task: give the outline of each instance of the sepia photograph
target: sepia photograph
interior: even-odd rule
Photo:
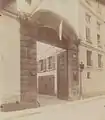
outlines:
[[[0,0],[0,120],[65,120],[105,120],[105,0]]]

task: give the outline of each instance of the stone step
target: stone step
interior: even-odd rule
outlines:
[[[26,109],[30,109],[39,107],[41,105],[38,103],[24,103],[26,102],[22,103],[23,102],[19,103],[10,103],[1,105],[1,112],[7,112],[14,111],[18,111]]]

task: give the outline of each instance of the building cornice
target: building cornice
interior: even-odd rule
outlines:
[[[1,11],[1,14],[12,18],[14,19],[18,19],[17,18],[18,15],[13,13],[14,12],[9,11],[4,9],[4,10]]]
[[[102,50],[92,46],[87,44],[82,41],[80,42],[80,46],[81,46],[91,49],[93,51],[95,51],[105,54],[105,52],[102,48]]]
[[[86,1],[80,0],[79,0],[81,5],[91,12],[92,14],[98,18],[101,22],[105,22],[103,18],[99,15],[97,13],[93,8],[86,3],[84,2]]]

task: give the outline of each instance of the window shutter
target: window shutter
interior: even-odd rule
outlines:
[[[55,64],[56,64],[55,60],[55,56],[52,56],[52,69],[56,70],[55,69]]]
[[[87,51],[87,64],[88,66],[92,66],[92,59],[91,61],[92,52],[91,51]]]
[[[90,40],[90,28],[86,27],[86,39],[89,40]]]
[[[49,70],[48,67],[49,66],[48,57],[46,60],[46,70],[48,71]]]
[[[43,70],[45,73],[46,69],[46,59],[44,59],[43,62]]]

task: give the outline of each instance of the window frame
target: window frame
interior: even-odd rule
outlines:
[[[50,56],[46,59],[48,59],[48,69],[51,70],[52,68],[53,60],[53,56]]]
[[[86,75],[87,79],[91,79],[91,72],[87,72],[87,77]]]
[[[87,26],[86,25],[85,32],[86,36],[86,40],[91,43],[92,43],[91,40],[91,31],[89,27]]]
[[[87,60],[87,66],[90,66],[91,68],[92,64],[92,51],[87,50],[86,52]]]
[[[98,54],[98,68],[102,68],[102,55],[100,54]]]

